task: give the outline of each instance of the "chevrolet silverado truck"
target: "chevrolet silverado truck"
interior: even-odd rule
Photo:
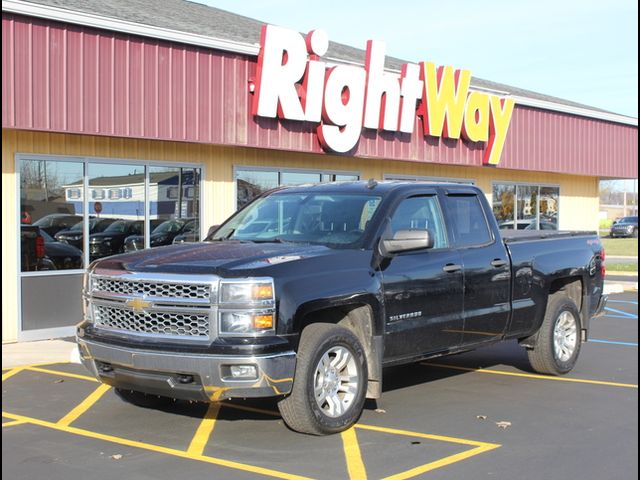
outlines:
[[[381,397],[384,367],[471,350],[513,338],[526,349],[533,370],[550,375],[567,374],[575,365],[582,343],[587,340],[590,319],[601,313],[607,300],[603,293],[605,252],[595,232],[500,231],[484,194],[475,186],[371,181],[314,185],[278,189],[262,195],[230,218],[202,243],[167,246],[97,260],[89,267],[84,284],[84,319],[76,329],[81,360],[97,379],[116,388],[124,396],[134,394],[213,402],[234,398],[278,397],[278,407],[287,425],[298,432],[320,435],[344,431],[358,420],[366,398]]]

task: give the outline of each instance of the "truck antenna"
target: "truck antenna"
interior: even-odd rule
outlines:
[[[367,187],[368,189],[372,189],[375,188],[378,184],[378,183],[375,179],[371,178],[368,180]]]

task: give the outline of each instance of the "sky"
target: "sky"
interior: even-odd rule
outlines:
[[[632,117],[638,117],[638,2],[634,0],[444,0],[368,1],[355,0],[304,2],[288,0],[196,0],[203,3],[269,23],[305,32],[318,28],[324,29],[332,41],[364,49],[369,38],[386,42],[387,55],[414,62],[425,61],[471,70],[472,76],[574,101]]]

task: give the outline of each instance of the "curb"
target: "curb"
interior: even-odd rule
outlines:
[[[624,283],[605,284],[603,288],[603,294],[612,294],[637,291],[638,289],[638,282],[622,282]]]

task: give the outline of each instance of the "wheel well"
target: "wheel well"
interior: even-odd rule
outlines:
[[[316,323],[325,323],[336,324],[349,330],[357,336],[364,350],[369,374],[367,394],[367,398],[379,398],[381,394],[382,370],[382,337],[375,335],[375,328],[374,319],[371,307],[365,304],[353,304],[322,309],[310,313],[303,318],[301,325],[301,334],[307,326]]]
[[[549,295],[555,294],[562,291],[567,297],[573,300],[579,311],[582,312],[583,294],[583,287],[581,278],[577,277],[567,277],[554,280],[551,285]]]

